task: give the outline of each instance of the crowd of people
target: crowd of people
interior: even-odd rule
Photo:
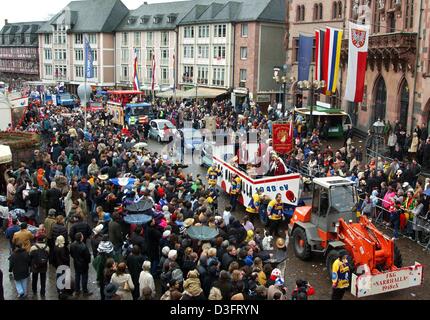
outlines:
[[[285,256],[289,238],[284,230],[273,230],[272,234],[252,223],[246,215],[237,216],[214,206],[213,189],[204,183],[200,175],[186,174],[182,165],[171,160],[168,155],[133,147],[139,142],[145,141],[145,127],[119,128],[110,124],[111,116],[103,112],[92,113],[84,120],[82,110],[66,110],[60,107],[35,105],[28,110],[18,130],[36,127],[42,138],[41,149],[35,150],[33,159],[23,159],[17,168],[10,167],[4,172],[7,183],[2,218],[3,227],[10,246],[9,271],[15,282],[18,298],[25,299],[28,295],[27,284],[31,276],[31,290],[34,297],[47,295],[47,276],[54,269],[58,280],[57,292],[60,299],[92,295],[88,287],[89,273],[95,272],[102,300],[148,300],[152,299],[173,300],[283,300],[287,299],[304,300],[315,292],[306,280],[298,279],[294,288],[286,288],[283,269],[274,257]],[[245,130],[267,128],[269,119],[253,106],[239,117],[236,110],[228,103],[193,105],[160,103],[153,107],[157,118],[170,118],[179,128],[186,121],[191,121],[196,128],[204,127],[204,116],[209,114],[217,117],[217,127],[221,129]],[[150,203],[150,222],[142,224],[130,224],[126,222],[127,206],[135,203]],[[217,236],[207,241],[193,239],[187,232],[193,227],[204,226],[217,230]],[[74,272],[69,282],[64,267],[71,267]],[[117,181],[134,181],[124,185]],[[84,131],[85,120],[89,130]]]
[[[133,146],[148,139],[148,125],[124,129],[110,124],[111,116],[104,112],[91,113],[86,120],[81,110],[66,111],[60,107],[34,105],[27,112],[18,130],[33,128],[42,136],[42,150],[35,150],[33,159],[22,159],[18,168],[9,167],[5,174],[7,182],[5,204],[0,208],[5,235],[10,245],[10,268],[19,298],[27,298],[30,275],[32,295],[45,297],[48,270],[56,270],[58,279],[65,275],[62,266],[73,266],[74,273],[69,287],[57,288],[59,299],[92,295],[88,288],[89,272],[94,271],[102,300],[205,300],[305,300],[315,292],[305,279],[297,279],[295,288],[285,288],[284,272],[272,258],[282,252],[285,256],[289,236],[280,228],[279,217],[269,212],[278,206],[277,200],[254,194],[252,203],[246,206],[247,214],[235,217],[238,190],[230,191],[230,205],[220,211],[216,199],[220,193],[215,184],[205,184],[200,175],[187,174],[181,164],[173,161],[169,156]],[[294,149],[289,155],[281,156],[272,153],[271,140],[262,141],[270,157],[269,175],[278,175],[293,171],[302,172],[306,188],[313,176],[338,176],[350,178],[364,194],[357,209],[363,214],[375,217],[381,215],[386,223],[393,226],[396,240],[402,228],[410,238],[424,234],[419,227],[419,219],[425,219],[429,209],[428,198],[424,195],[430,183],[420,180],[421,167],[417,162],[417,152],[409,151],[410,162],[401,157],[390,161],[381,157],[365,162],[363,151],[353,145],[352,128],[346,132],[344,146],[335,149],[326,139],[327,122],[319,122],[310,136],[304,118],[289,116],[294,124]],[[280,115],[277,107],[269,107],[268,115],[264,115],[255,104],[234,108],[230,102],[191,104],[158,101],[152,108],[156,118],[169,119],[179,129],[189,120],[195,129],[204,128],[206,116],[215,117],[217,129],[245,132],[270,128]],[[125,220],[128,205],[134,203],[150,203],[151,221],[142,225],[128,224]],[[191,239],[187,231],[194,226],[206,226],[218,230],[218,235],[209,241]],[[413,135],[427,140],[420,140],[424,154],[429,141],[422,131]],[[392,133],[399,129],[387,131],[388,147],[392,145]],[[132,185],[118,185],[118,179],[133,181]],[[401,147],[397,141],[392,152]],[[256,213],[262,223],[254,220]],[[88,129],[84,131],[85,120]]]

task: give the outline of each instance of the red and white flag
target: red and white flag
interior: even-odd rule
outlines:
[[[152,91],[156,90],[155,89],[155,77],[156,65],[155,54],[153,54],[152,67]]]
[[[349,47],[348,68],[346,88],[345,95],[345,99],[349,101],[358,103],[363,101],[364,88],[366,69],[368,50],[370,26],[366,25],[358,25],[350,22],[349,35]]]

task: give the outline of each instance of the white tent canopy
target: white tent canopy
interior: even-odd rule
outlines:
[[[156,96],[160,98],[164,98],[169,99],[167,98],[175,97],[178,99],[182,99],[184,96],[186,92],[182,90],[176,89],[176,91],[175,93],[172,89],[170,90],[156,94]]]
[[[192,99],[197,97],[199,99],[213,99],[219,96],[227,93],[227,90],[210,88],[198,87],[197,90],[195,88],[188,90],[184,93],[184,98]]]
[[[7,129],[8,125],[8,124],[12,122],[11,105],[11,104],[6,96],[0,93],[0,131],[3,131]]]
[[[12,162],[12,153],[10,147],[6,145],[0,145],[0,164],[6,164]]]

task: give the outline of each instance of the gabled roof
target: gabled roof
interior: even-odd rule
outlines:
[[[44,24],[39,33],[52,33],[52,25],[65,23],[71,26],[71,32],[77,33],[90,32],[105,32],[107,33],[114,32],[118,25],[127,15],[129,11],[125,5],[119,0],[88,0],[84,1],[72,1],[62,10],[58,13],[48,22]]]
[[[132,10],[121,22],[115,31],[121,32],[126,31],[165,30],[174,30],[177,25],[183,25],[220,22],[259,21],[282,23],[285,21],[285,0],[192,0],[188,1],[181,1],[161,3],[144,4],[136,10]],[[154,23],[154,16],[163,16],[160,22]],[[168,17],[172,15],[177,18],[169,24]],[[135,21],[129,21],[129,17],[140,17]]]
[[[195,4],[180,22],[179,25],[187,25],[205,23],[227,22],[254,21],[284,23],[286,12],[285,0],[208,0],[204,1],[194,0]]]
[[[193,1],[176,1],[165,3],[160,3],[144,4],[137,9],[130,11],[128,15],[122,20],[116,30],[117,32],[128,31],[162,30],[174,30],[179,22],[191,9],[198,1],[207,1],[205,0],[195,0]],[[129,16],[134,16],[138,17],[137,22],[129,23]],[[157,23],[154,23],[154,17],[158,16],[162,19]],[[175,17],[172,22],[169,22],[169,17]]]

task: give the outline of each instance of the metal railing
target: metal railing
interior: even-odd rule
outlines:
[[[416,217],[415,221],[408,220],[405,228],[401,230],[399,226],[398,234],[413,241],[425,249],[430,251],[430,214],[428,213],[424,216],[420,215]],[[378,200],[378,204],[374,206],[372,203],[372,215],[373,223],[379,227],[384,228],[393,232],[394,228],[391,226],[391,222],[384,219],[391,216],[391,212],[382,206],[380,205],[385,202],[384,199],[376,198]],[[363,214],[361,211],[361,207],[364,200],[364,194],[362,191],[359,195],[359,201],[357,207],[361,214]],[[409,230],[411,229],[415,235],[415,239],[411,238],[411,233],[408,234],[404,232],[408,230],[407,224],[410,224],[411,226]],[[417,229],[420,229],[422,233],[421,238],[422,242],[418,241],[420,240],[419,234]],[[411,211],[407,210],[401,209],[404,211]]]

